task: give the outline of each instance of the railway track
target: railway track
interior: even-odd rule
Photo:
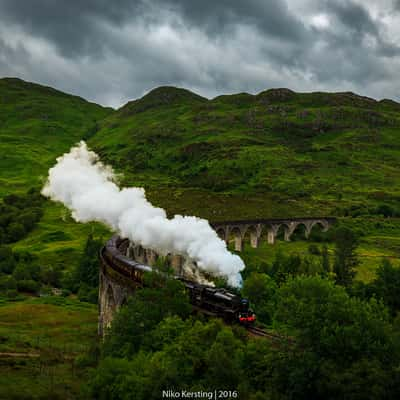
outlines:
[[[286,343],[290,345],[294,345],[295,344],[295,340],[293,338],[266,331],[258,327],[252,326],[250,326],[246,328],[250,335],[257,337],[263,337],[270,341],[278,344],[279,343]]]
[[[269,340],[276,342],[289,341],[293,341],[293,340],[286,338],[274,333],[268,332],[258,327],[252,326],[245,327],[245,328],[249,333],[252,336],[259,337],[263,337]],[[218,318],[218,315],[208,310],[203,309],[200,307],[192,305],[193,310],[212,317]]]
[[[282,341],[282,337],[276,334],[271,333],[264,330],[258,327],[252,326],[250,326],[246,328],[249,333],[254,336],[263,337],[275,341]]]

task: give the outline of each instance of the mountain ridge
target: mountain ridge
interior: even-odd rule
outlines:
[[[204,190],[216,193],[250,194],[267,197],[278,207],[282,203],[295,202],[307,213],[309,207],[304,203],[323,190],[315,204],[324,207],[330,215],[335,209],[335,197],[339,191],[345,198],[354,192],[353,171],[358,194],[348,203],[360,202],[363,198],[370,204],[375,192],[382,192],[387,201],[392,202],[398,198],[398,177],[395,162],[400,144],[398,135],[400,104],[392,100],[377,100],[349,92],[322,92],[298,93],[286,88],[267,89],[257,94],[240,93],[207,99],[183,88],[164,86],[155,88],[139,99],[132,101],[115,111],[48,87],[13,78],[1,78],[0,83],[0,135],[3,139],[4,155],[3,166],[3,193],[9,192],[15,183],[18,190],[28,184],[39,184],[53,160],[80,139],[85,139],[103,159],[125,174],[123,184],[142,185],[150,190],[157,187],[172,187],[198,191]],[[338,175],[336,184],[332,172],[335,168]],[[251,212],[242,217],[257,217]]]

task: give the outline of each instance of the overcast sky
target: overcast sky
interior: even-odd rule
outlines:
[[[163,85],[173,85],[187,88],[209,98],[221,94],[243,92],[257,93],[270,87],[286,87],[299,91],[327,90],[332,91],[351,91],[377,98],[391,98],[400,101],[400,0],[135,0],[0,0],[0,77],[13,76],[51,86],[105,105],[117,107],[130,100],[141,96],[152,88]]]

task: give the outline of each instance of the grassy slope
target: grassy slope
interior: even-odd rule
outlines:
[[[139,100],[129,103],[102,122],[100,130],[91,138],[90,143],[107,160],[126,174],[125,182],[132,184],[144,184],[149,190],[150,196],[173,212],[186,209],[194,198],[194,209],[200,208],[200,214],[214,219],[213,206],[215,201],[216,219],[309,214],[335,214],[338,207],[343,208],[355,203],[375,204],[383,199],[391,204],[400,200],[400,174],[397,163],[400,155],[400,104],[387,101],[377,102],[348,93],[336,94],[321,93],[298,94],[285,89],[265,91],[256,96],[245,94],[218,97],[209,101],[187,91],[170,88],[158,88]],[[202,207],[205,189],[209,192],[207,210]],[[169,187],[179,187],[180,191],[169,197]],[[225,191],[222,196],[215,191]]]
[[[0,80],[0,195],[17,190],[23,190],[27,187],[41,185],[47,174],[48,168],[54,163],[57,156],[64,153],[71,145],[84,137],[94,133],[96,128],[96,121],[105,117],[111,111],[100,106],[86,101],[78,97],[69,95],[50,88],[22,81],[18,79],[5,78]]]
[[[55,158],[67,151],[74,143],[95,133],[97,126],[97,121],[110,114],[112,110],[86,101],[81,98],[63,93],[51,88],[38,85],[13,78],[0,79],[0,197],[9,193],[24,191],[31,187],[41,187],[46,179],[48,169],[55,163]],[[35,252],[45,260],[55,260],[60,253],[70,250],[73,252],[82,247],[82,241],[92,227],[74,224],[68,219],[64,223],[62,217],[66,213],[61,206],[48,202],[45,207],[45,216],[35,231],[31,233],[27,239],[17,244],[16,248],[23,248],[26,244],[26,250]]]
[[[49,168],[54,164],[57,157],[67,151],[76,142],[95,133],[97,121],[110,114],[111,110],[53,89],[15,79],[0,79],[0,198],[9,193],[22,192],[31,187],[42,187]],[[55,391],[60,398],[76,398],[80,383],[79,377],[72,373],[70,359],[87,348],[96,336],[97,308],[72,301],[65,305],[42,304],[42,299],[6,304],[0,308],[0,352],[41,352],[41,357],[46,367],[41,370],[37,358],[0,357],[0,398],[37,398],[55,398]],[[71,266],[83,247],[86,237],[92,229],[101,234],[105,230],[94,224],[85,225],[74,223],[62,206],[46,201],[44,217],[27,238],[15,244],[14,249],[27,250],[38,255],[42,264],[60,264],[67,268]]]
[[[388,100],[378,101],[348,93],[296,93],[286,89],[269,90],[256,95],[242,94],[218,97],[210,101],[183,89],[165,87],[156,89],[141,99],[129,103],[103,121],[99,131],[88,141],[102,157],[115,166],[118,172],[124,172],[123,185],[145,185],[149,199],[155,204],[166,208],[170,213],[191,213],[214,220],[311,215],[339,215],[351,206],[360,205],[372,208],[383,202],[398,208],[400,197],[400,172],[397,165],[400,155],[400,104]],[[353,221],[353,225],[365,232],[359,251],[362,258],[359,279],[370,280],[382,255],[396,259],[400,253],[400,224],[398,220],[387,221],[374,217]],[[276,247],[264,254],[269,261],[274,255]],[[302,253],[306,251],[307,244],[303,242]]]
[[[8,303],[0,306],[0,399],[18,398],[19,399],[54,398],[73,399],[77,398],[83,378],[73,363],[74,357],[92,347],[97,336],[97,307],[74,300],[67,300],[63,298],[28,299],[22,302]],[[39,354],[41,357],[10,357],[3,354],[9,352],[32,354]]]

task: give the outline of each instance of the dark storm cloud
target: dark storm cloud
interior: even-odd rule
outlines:
[[[326,5],[327,11],[333,13],[342,24],[347,27],[352,34],[356,34],[362,36],[368,33],[379,37],[379,32],[375,22],[372,19],[368,11],[361,5],[351,1],[339,2],[326,1],[324,4]]]
[[[272,86],[288,86],[296,90],[353,90],[376,97],[397,96],[400,86],[397,82],[396,74],[400,61],[398,44],[391,37],[400,34],[396,29],[400,22],[394,19],[394,6],[399,10],[400,0],[380,6],[379,13],[372,9],[367,0],[293,0],[286,2],[282,0],[202,0],[112,0],[71,0],[67,2],[54,0],[17,1],[0,0],[0,76],[12,75],[50,85],[103,103],[116,105],[139,96],[153,87],[165,84],[183,86],[207,96],[243,91],[257,92]]]
[[[151,1],[141,0],[115,0],[111,1],[101,0],[71,0],[67,2],[46,0],[38,0],[26,2],[20,2],[13,0],[1,0],[1,9],[3,18],[7,18],[13,22],[21,24],[30,32],[53,40],[64,54],[72,56],[82,53],[95,53],[104,50],[104,42],[101,34],[103,22],[120,27],[127,23],[145,19],[150,23],[162,22],[163,11],[171,11],[182,15],[187,23],[204,29],[209,35],[218,36],[223,32],[229,32],[239,24],[246,24],[257,28],[264,33],[288,40],[298,40],[307,33],[300,20],[296,19],[289,11],[285,3],[280,0],[252,0],[240,1],[222,0],[218,1],[206,0],[201,1],[191,0],[155,0]]]
[[[341,25],[336,25],[336,30],[340,33],[335,35],[336,38],[342,37],[339,41],[332,40],[332,44],[336,44],[337,47],[359,46],[366,47],[362,42],[369,36],[376,40],[378,45],[375,49],[376,53],[388,57],[392,57],[399,54],[400,49],[398,45],[387,41],[382,35],[382,28],[379,21],[374,21],[367,9],[363,5],[357,4],[351,1],[336,2],[326,1],[326,10],[331,13],[337,18],[337,22]],[[358,52],[359,48],[354,48],[355,52]],[[337,29],[342,25],[344,29]]]
[[[168,1],[169,5],[181,12],[190,23],[204,27],[212,34],[217,35],[227,27],[239,24],[247,24],[256,27],[261,31],[267,34],[287,40],[298,40],[306,35],[307,32],[303,24],[290,12],[286,3],[280,0],[250,0],[242,1],[222,0],[218,1],[212,0],[205,0],[201,1],[191,0],[180,0]]]
[[[66,1],[40,0],[30,1],[0,0],[1,18],[20,25],[29,33],[52,40],[65,56],[75,56],[82,53],[96,53],[102,50],[102,35],[98,24],[105,23],[121,26],[134,15],[142,15],[144,8],[142,1],[116,0],[70,0]]]

